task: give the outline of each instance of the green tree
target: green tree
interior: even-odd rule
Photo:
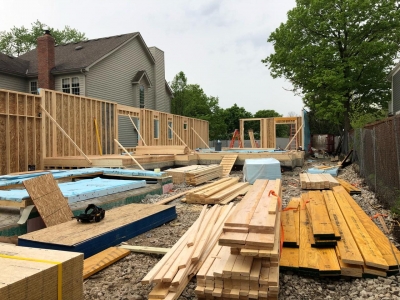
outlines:
[[[244,107],[240,107],[235,103],[234,105],[229,108],[225,109],[225,122],[227,126],[227,131],[228,139],[232,139],[232,135],[235,130],[236,129],[240,130],[240,123],[239,119],[249,118],[253,117],[252,113],[247,111]],[[247,130],[251,127],[249,123],[250,122],[245,122],[245,133],[243,134],[247,135]]]
[[[25,28],[24,26],[20,27],[15,26],[8,31],[0,31],[0,52],[8,55],[19,56],[35,48],[39,36],[43,35],[45,30],[49,29],[55,40],[56,45],[82,41],[87,39],[84,33],[65,25],[64,29],[60,30],[52,28],[38,20],[31,24],[32,25],[31,29]]]
[[[274,110],[259,110],[254,114],[254,118],[266,118],[281,117],[283,116]],[[289,125],[281,124],[276,126],[276,137],[288,137],[290,128]],[[260,130],[260,122],[256,121],[254,121],[253,130],[254,128],[255,133],[257,133],[256,137],[259,138]]]
[[[181,70],[174,78],[171,83],[171,88],[173,92],[174,96],[171,103],[171,112],[174,114],[180,115],[184,115],[185,95],[186,90],[187,86],[187,80],[186,75]]]
[[[351,117],[361,111],[366,112],[376,111],[386,106],[390,96],[390,83],[386,81],[386,76],[394,64],[394,60],[399,52],[400,22],[399,1],[395,0],[321,0],[317,1],[303,0],[296,0],[297,6],[288,12],[288,18],[286,23],[280,25],[269,37],[268,41],[274,44],[274,53],[261,61],[269,67],[273,77],[284,77],[291,81],[295,92],[303,93],[303,102],[314,112],[318,118],[330,120],[342,127],[346,134],[351,128]],[[343,149],[347,152],[347,139],[345,139]]]

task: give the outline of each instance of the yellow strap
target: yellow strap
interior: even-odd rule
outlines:
[[[42,260],[38,259],[30,258],[16,256],[12,256],[0,254],[0,258],[4,258],[20,260],[24,260],[28,261],[45,263],[52,264],[56,264],[58,269],[58,300],[62,300],[62,263],[60,262],[46,260]]]

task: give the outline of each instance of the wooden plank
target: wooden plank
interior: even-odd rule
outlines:
[[[23,181],[23,183],[29,195],[36,207],[46,226],[48,227],[70,221],[73,214],[68,204],[68,201],[65,199],[52,174],[50,173],[38,177]]]
[[[324,239],[335,239],[335,234],[331,222],[329,215],[327,210],[321,193],[312,191],[308,193],[310,209],[312,226],[312,231],[314,236]]]
[[[130,254],[130,251],[125,249],[115,247],[111,247],[99,253],[84,260],[83,279],[85,279],[96,273],[117,261]]]
[[[295,270],[299,268],[299,248],[292,248],[284,247],[283,246],[279,264],[282,269]]]
[[[368,232],[357,216],[353,209],[349,203],[346,199],[345,194],[349,194],[341,187],[334,187],[334,194],[337,202],[348,225],[362,255],[366,265],[369,266],[379,268],[386,270],[389,269],[389,266],[376,245],[372,239],[369,235]]]
[[[351,196],[346,193],[343,187],[336,187],[333,189],[335,193],[341,193],[352,208],[356,214],[358,218],[367,231],[370,236],[375,243],[384,258],[388,264],[390,270],[398,269],[398,262],[400,262],[400,252],[390,241],[387,237],[376,225],[371,219],[356,202]]]
[[[284,236],[283,245],[285,247],[298,247],[296,230],[295,219],[295,214],[299,214],[297,210],[287,210],[281,212],[282,224],[284,232]]]
[[[342,179],[338,178],[337,179],[337,180],[341,186],[343,186],[347,192],[351,195],[356,194],[361,194],[361,190],[352,185],[348,182]]]
[[[227,227],[248,227],[251,219],[260,199],[261,195],[263,194],[264,190],[268,183],[268,180],[256,180],[251,189],[247,193],[241,201],[235,208],[234,211],[225,223],[224,226]]]
[[[340,235],[340,239],[337,243],[338,252],[342,261],[347,264],[364,265],[364,261],[355,241],[349,228],[336,201],[336,200],[332,191],[324,191],[323,194],[324,198],[332,223],[337,229]]]
[[[147,246],[143,246],[125,245],[121,245],[117,247],[119,248],[129,250],[129,251],[137,253],[146,253],[159,254],[163,254],[163,255],[167,253],[172,249],[170,248],[152,247]]]

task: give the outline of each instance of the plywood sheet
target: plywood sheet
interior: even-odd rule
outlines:
[[[27,191],[35,205],[46,226],[48,227],[70,221],[73,214],[68,204],[68,201],[64,198],[62,193],[52,174],[48,174],[24,181],[23,183]]]

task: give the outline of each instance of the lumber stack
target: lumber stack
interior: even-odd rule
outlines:
[[[207,271],[202,268],[197,275],[198,285],[196,292],[199,298],[210,296],[225,298],[264,299],[277,299],[279,291],[279,256],[281,227],[280,212],[281,180],[257,180],[241,201],[235,208],[224,224],[223,231],[219,239],[219,244],[222,248],[223,253],[220,260],[213,263]]]
[[[344,187],[344,188],[350,195],[361,194],[361,190],[357,188],[348,182],[342,179],[338,178],[337,179],[337,180],[342,187]]]
[[[299,272],[315,276],[322,275],[342,275],[356,277],[371,277],[392,275],[398,271],[397,261],[400,261],[400,251],[389,241],[385,235],[366,214],[342,186],[337,186],[331,191],[314,192],[304,193],[301,198],[293,198],[282,213],[284,236],[280,267],[284,269],[298,270]]]
[[[83,284],[82,280],[83,262],[83,254],[79,253],[21,247],[10,244],[0,244],[0,263],[2,271],[0,275],[0,299],[5,300],[46,299],[83,299]]]
[[[327,189],[331,189],[336,186],[340,185],[339,183],[332,175],[328,174],[319,174],[301,173],[300,175],[301,187],[303,189],[320,189],[318,190]]]
[[[189,148],[187,146],[183,145],[164,145],[162,146],[136,146],[135,150],[135,154],[138,155],[176,155],[189,154],[190,152]]]
[[[174,184],[178,184],[185,183],[191,185],[199,185],[203,183],[213,179],[222,177],[223,167],[218,165],[211,165],[207,166],[201,165],[194,165],[188,166],[173,169],[169,169],[165,171],[169,176],[172,176]]]
[[[149,294],[148,299],[177,299],[190,280],[199,270],[208,258],[217,256],[222,247],[218,245],[218,238],[222,231],[222,225],[232,210],[233,204],[223,206],[215,205],[209,209],[205,206],[196,221],[188,230],[141,281],[142,284],[157,283]]]
[[[186,203],[203,204],[220,204],[224,205],[228,203],[237,197],[237,196],[246,194],[250,187],[248,182],[239,182],[239,177],[234,177],[230,178],[224,178],[216,181],[212,183],[207,184],[201,187],[190,190],[186,195]]]

